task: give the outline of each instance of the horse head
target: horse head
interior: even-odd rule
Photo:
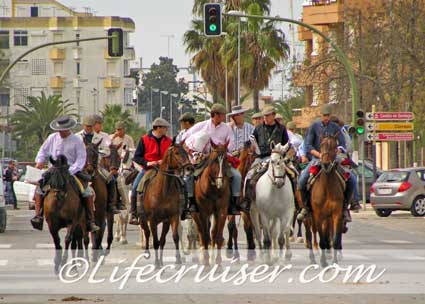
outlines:
[[[256,156],[254,152],[254,148],[252,143],[249,141],[245,141],[243,149],[241,149],[239,159],[240,159],[240,163],[238,169],[240,172],[243,178],[245,177],[248,171],[252,164],[255,160]]]
[[[48,177],[45,183],[51,187],[51,191],[55,192],[58,200],[63,200],[67,191],[67,187],[69,180],[71,176],[69,172],[69,167],[67,159],[65,155],[59,155],[55,161],[50,155],[49,160],[52,165],[48,172],[49,172]]]
[[[339,131],[334,135],[326,135],[321,138],[320,145],[321,162],[325,169],[326,172],[328,170],[327,169],[332,167],[332,165],[335,161],[337,153],[337,145],[338,147],[337,139],[339,135]]]
[[[109,147],[110,151],[110,155],[104,158],[104,165],[111,173],[116,174],[118,173],[118,170],[121,164],[121,158],[119,152],[120,148],[122,147],[123,143],[121,143],[118,145],[110,144]]]
[[[208,159],[209,176],[213,178],[213,184],[218,188],[216,189],[221,189],[224,185],[225,171],[228,165],[227,160],[227,148],[229,144],[228,140],[224,145],[218,144],[218,145],[211,141],[211,152]]]
[[[184,149],[182,144],[177,144],[174,137],[173,141],[170,147],[168,148],[161,166],[161,169],[171,172],[177,171],[178,175],[186,174],[193,171],[190,168],[192,167],[189,156],[185,149]]]
[[[94,172],[97,168],[99,159],[99,147],[103,139],[96,144],[91,143],[89,144],[86,143],[86,155],[87,153],[86,165],[85,167],[87,171],[90,175],[94,173]]]
[[[270,159],[268,170],[268,175],[272,182],[277,188],[282,188],[285,183],[287,173],[284,158],[280,149],[274,149],[271,154]]]

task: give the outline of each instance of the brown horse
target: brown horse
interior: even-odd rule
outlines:
[[[227,228],[228,226],[229,239],[228,239],[226,255],[229,257],[239,258],[238,245],[238,232],[236,222],[236,215],[229,215],[227,219],[228,221]],[[240,163],[237,169],[240,173],[242,178],[242,189],[243,187],[244,181],[247,174],[251,167],[251,166],[255,159],[255,155],[250,143],[251,142],[247,142],[243,148],[240,153]],[[248,259],[250,260],[255,258],[255,246],[253,226],[250,214],[245,212],[241,212],[241,216],[243,220],[244,224],[244,228],[248,244]],[[234,244],[234,250],[232,249]]]
[[[192,215],[197,225],[201,241],[201,249],[203,249],[203,257],[205,265],[209,265],[209,257],[208,248],[210,241],[210,231],[209,219],[212,214],[214,217],[214,221],[211,233],[212,244],[213,248],[217,246],[218,253],[216,259],[216,264],[221,264],[222,259],[221,254],[221,249],[224,242],[223,233],[225,223],[227,215],[227,211],[230,198],[230,192],[229,179],[226,174],[229,168],[229,164],[227,160],[227,150],[228,142],[224,145],[217,145],[211,142],[211,151],[207,161],[207,166],[198,179],[195,184],[195,193],[196,201],[199,207],[200,212]]]
[[[165,154],[156,176],[154,176],[144,190],[143,205],[146,218],[141,218],[141,225],[145,234],[145,251],[149,257],[149,242],[150,232],[153,236],[153,245],[155,252],[155,266],[158,268],[163,265],[163,251],[166,241],[166,237],[171,225],[176,252],[176,264],[182,264],[179,246],[179,237],[178,230],[181,208],[180,199],[183,183],[183,176],[185,168],[191,165],[187,152],[183,149],[182,145],[176,144],[173,140],[173,144],[168,149]],[[160,239],[158,239],[157,226],[162,222],[162,230]]]
[[[78,245],[78,255],[80,258],[83,254],[83,248],[82,243],[83,237],[87,234],[86,229],[86,215],[83,206],[81,202],[80,195],[77,188],[73,186],[72,180],[73,178],[69,172],[69,168],[65,155],[60,155],[55,161],[49,156],[49,160],[53,166],[49,171],[49,176],[47,184],[49,189],[44,199],[44,213],[49,230],[54,242],[56,252],[54,260],[54,269],[56,274],[58,274],[61,266],[67,261],[69,247],[72,241],[72,256],[75,257],[75,253],[76,245]],[[67,233],[65,239],[65,251],[63,257],[59,233],[61,228],[67,228]]]
[[[333,262],[337,264],[337,255],[342,249],[343,208],[344,192],[344,184],[337,175],[337,164],[335,160],[337,152],[337,136],[324,136],[321,140],[320,148],[322,169],[311,189],[312,225],[313,231],[317,229],[320,239],[319,244],[321,251],[321,263],[322,267],[327,267],[326,255],[325,251],[329,251],[332,243],[334,249],[333,256]],[[310,258],[312,255],[312,249],[310,249]],[[311,237],[310,242],[309,248],[311,248]]]

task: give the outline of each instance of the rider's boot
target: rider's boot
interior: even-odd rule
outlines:
[[[114,214],[118,214],[121,212],[116,208],[115,204],[116,199],[116,184],[115,180],[111,180],[108,184],[107,182],[107,212]]]
[[[300,190],[301,197],[303,204],[304,207],[301,210],[297,216],[297,220],[301,221],[303,220],[308,216],[309,216],[310,211],[309,204],[309,192],[306,190]]]
[[[36,192],[34,197],[35,203],[35,211],[36,215],[31,219],[31,223],[34,229],[42,230],[43,227],[43,223],[44,219],[42,215],[42,202],[43,198],[41,194]]]
[[[94,203],[93,196],[87,196],[89,197],[85,197],[82,199],[84,207],[85,207],[87,219],[87,228],[89,232],[94,232],[99,230],[100,228],[95,224],[94,217]]]
[[[350,208],[350,210],[357,212],[362,208],[359,201],[354,201],[354,199],[351,203]]]
[[[239,209],[238,208],[240,197],[238,197],[232,196],[232,197],[229,204],[228,209],[228,215],[240,215]]]
[[[132,192],[130,199],[131,206],[130,213],[130,217],[129,224],[134,225],[139,225],[139,222],[137,216],[137,194],[135,195],[134,196]]]

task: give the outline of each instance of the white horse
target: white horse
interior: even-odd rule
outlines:
[[[264,248],[266,251],[266,259],[270,263],[270,251],[272,243],[276,243],[276,234],[278,233],[278,242],[280,250],[279,255],[283,257],[283,247],[285,244],[285,252],[284,256],[286,260],[290,260],[292,256],[289,239],[290,235],[292,220],[295,211],[294,196],[291,183],[286,170],[286,166],[284,160],[284,155],[290,147],[289,143],[284,146],[279,144],[275,146],[272,142],[272,152],[268,166],[267,172],[258,180],[256,187],[256,198],[252,205],[252,218],[255,229],[256,236],[260,249],[263,249],[261,233],[261,227],[262,227],[264,239]]]
[[[127,237],[127,227],[129,212],[128,210],[129,206],[129,187],[125,183],[125,177],[129,174],[129,170],[131,166],[132,162],[132,154],[134,153],[134,149],[130,149],[125,144],[122,148],[120,155],[121,159],[121,165],[118,172],[117,186],[119,195],[120,195],[122,204],[125,206],[125,210],[120,210],[120,213],[114,216],[114,220],[117,224],[114,238],[118,242],[123,245],[128,244]]]

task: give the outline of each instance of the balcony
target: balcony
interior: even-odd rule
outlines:
[[[344,5],[342,1],[332,0],[315,0],[311,1],[305,1],[303,5],[303,22],[313,25],[332,24],[336,23],[340,23],[344,21]]]
[[[104,79],[104,88],[107,89],[115,89],[120,88],[121,84],[120,78],[116,77],[106,77],[108,78]]]
[[[135,60],[136,56],[135,55],[135,51],[134,47],[125,47],[124,50],[124,58],[127,60]]]
[[[50,80],[50,88],[55,89],[63,89],[65,86],[65,81],[63,77],[57,76],[55,77],[51,77]]]
[[[64,60],[65,58],[65,49],[63,48],[51,48],[49,52],[49,58],[52,60]]]

